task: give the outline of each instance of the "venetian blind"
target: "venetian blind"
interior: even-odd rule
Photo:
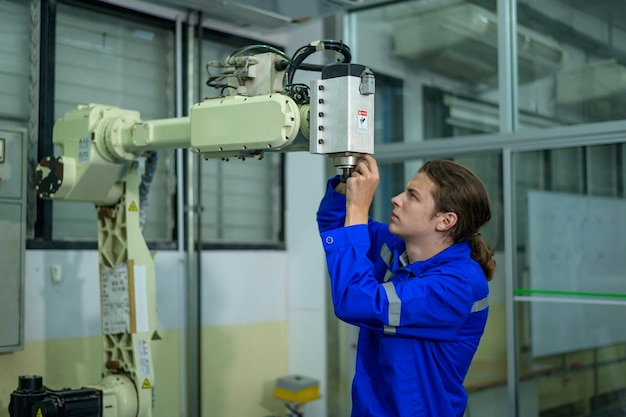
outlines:
[[[204,209],[202,213],[202,239],[206,242],[239,243],[276,243],[282,240],[282,157],[278,154],[266,154],[262,160],[248,159],[244,161],[233,159],[226,161],[219,159],[204,160],[194,166],[195,170],[201,169],[202,177],[200,196]],[[204,61],[213,60],[222,60],[239,47],[206,40],[202,44],[202,56]],[[219,95],[219,91],[204,85],[203,90],[203,97],[215,97]],[[231,129],[238,129],[235,124]],[[247,120],[241,120],[242,125]]]
[[[0,119],[6,119],[28,121],[29,107],[30,41],[30,13],[29,2],[0,0]]]
[[[59,3],[57,17],[55,101],[55,118],[59,118],[80,104],[94,103],[111,105],[140,112],[142,120],[148,120],[171,117],[174,113],[174,28],[167,28],[161,24],[151,24],[148,19],[140,21]],[[158,164],[148,199],[148,215],[143,234],[149,240],[168,240],[172,238],[174,223],[173,195],[175,191],[174,176],[174,151],[160,151],[158,155]],[[93,204],[72,202],[55,201],[53,211],[53,239],[86,239],[93,240],[97,239],[96,214]]]

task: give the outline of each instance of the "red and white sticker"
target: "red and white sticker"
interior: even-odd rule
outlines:
[[[367,132],[368,130],[368,114],[366,110],[360,110],[362,109],[358,110],[358,115],[357,128],[359,132]]]

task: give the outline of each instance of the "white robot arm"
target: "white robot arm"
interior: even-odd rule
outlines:
[[[141,203],[138,158],[160,149],[188,148],[208,158],[262,158],[265,152],[307,151],[332,157],[335,165],[346,177],[356,165],[360,156],[374,152],[374,75],[367,67],[350,63],[349,49],[343,43],[334,41],[317,41],[304,46],[290,59],[281,52],[264,45],[241,48],[225,60],[208,62],[209,84],[230,94],[207,99],[193,106],[188,117],[143,121],[138,112],[99,104],[82,105],[55,122],[52,142],[61,148],[61,156],[43,158],[37,168],[37,190],[40,198],[94,202],[97,210],[103,344],[102,381],[97,385],[77,390],[47,390],[39,376],[20,376],[19,388],[11,395],[10,417],[64,417],[66,409],[73,410],[71,416],[151,417],[154,400],[155,378],[150,343],[157,338],[156,295],[154,262],[142,234],[140,212]],[[323,67],[303,64],[311,53],[329,49],[342,53],[344,62]],[[294,83],[294,72],[299,69],[320,70],[322,75],[308,86]],[[245,53],[261,48],[264,53],[251,55]],[[222,72],[212,75],[209,68],[222,68]]]
[[[360,155],[373,153],[374,75],[367,67],[346,62],[327,66],[322,69],[322,78],[312,82],[311,87],[292,83],[293,73],[306,55],[326,47],[325,41],[317,41],[300,49],[299,62],[294,59],[289,61],[274,51],[250,56],[231,55],[225,62],[209,62],[208,66],[225,67],[229,70],[208,80],[233,94],[207,99],[193,106],[189,117],[142,121],[139,112],[95,104],[80,106],[55,122],[52,142],[61,148],[62,156],[44,158],[38,168],[38,192],[40,197],[91,202],[107,205],[116,203],[122,195],[122,180],[130,164],[149,150],[187,148],[208,158],[252,157],[261,158],[265,152],[304,151],[331,156],[338,168],[348,171],[355,166]],[[214,83],[228,78],[230,85]],[[349,56],[346,45],[340,44]]]

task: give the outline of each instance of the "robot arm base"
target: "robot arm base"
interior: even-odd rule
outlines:
[[[78,416],[103,416],[103,404],[102,391],[90,388],[53,390],[49,389],[43,385],[41,376],[33,375],[19,376],[19,387],[11,395],[11,400],[9,406],[9,417],[55,416],[61,417]]]
[[[138,408],[137,391],[132,381],[124,375],[118,374],[112,374],[105,377],[99,386],[85,387],[78,389],[71,389],[51,390],[43,385],[43,377],[36,375],[19,376],[18,389],[11,394],[9,409],[10,417],[54,416],[61,417],[137,417]]]

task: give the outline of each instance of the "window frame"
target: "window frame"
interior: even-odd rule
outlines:
[[[277,240],[264,242],[226,241],[202,241],[196,242],[202,250],[286,250],[285,213],[286,198],[285,193],[285,183],[286,157],[284,153],[280,153],[278,173],[279,189],[276,203],[279,204],[277,224]],[[267,45],[280,50],[285,50],[284,46],[242,36],[223,32],[202,27],[196,35],[197,53],[195,59],[197,78],[196,82],[197,86],[196,97],[202,97],[202,87],[206,81],[206,71],[204,66],[206,58],[215,59],[222,59],[226,57],[203,57],[203,46],[205,41],[219,43],[230,48],[234,51],[241,47],[260,44]],[[197,206],[201,208],[195,212],[201,214],[203,205],[200,198]],[[267,161],[247,161],[243,163],[267,163]],[[203,163],[202,158],[199,154],[197,158],[198,163]],[[194,182],[199,181],[195,177]],[[201,199],[201,193],[197,193]],[[201,215],[197,221],[201,221]],[[197,230],[202,226],[197,226]]]
[[[52,0],[42,0],[40,12],[39,77],[39,95],[38,99],[39,111],[37,138],[36,161],[31,161],[29,169],[34,171],[36,163],[45,156],[54,154],[54,146],[51,139],[55,120],[54,116],[56,40],[56,26],[57,2]],[[32,197],[35,201],[30,206],[29,210],[36,208],[33,224],[29,224],[29,235],[26,241],[26,249],[87,250],[99,249],[97,239],[72,239],[62,240],[53,238],[53,201],[38,199],[33,191]],[[278,178],[280,182],[279,186],[278,199],[272,204],[279,204],[277,224],[278,229],[276,241],[268,242],[218,242],[197,242],[202,250],[211,250],[272,249],[285,250],[285,155],[280,153]],[[176,32],[176,21],[169,19],[95,0],[58,0],[62,4],[127,20],[131,20]],[[211,41],[233,46],[233,50],[251,44],[267,44],[269,43],[211,29],[196,25],[195,41],[201,48],[201,44],[198,39]],[[148,240],[147,244],[151,250],[175,250],[185,246],[185,242],[178,242],[178,228],[185,225],[179,225],[177,220],[179,207],[174,203],[174,226],[171,237],[167,240]],[[187,102],[190,80],[182,76],[182,90],[183,102]],[[183,159],[183,172],[187,172],[185,167],[196,155],[186,150]],[[200,49],[195,58],[200,74],[204,75],[204,66]],[[187,56],[187,30],[182,30],[182,55]],[[182,73],[187,75],[189,62],[183,58]],[[183,178],[183,187],[187,187],[194,178]],[[29,188],[34,189],[34,177],[29,175]],[[203,81],[198,75],[198,98]],[[177,189],[172,197],[177,200],[177,194],[186,190]],[[284,50],[282,45],[269,45],[279,49]],[[188,109],[183,109],[183,116],[188,116]],[[198,161],[203,160],[198,154]],[[201,203],[195,209],[201,208]]]

